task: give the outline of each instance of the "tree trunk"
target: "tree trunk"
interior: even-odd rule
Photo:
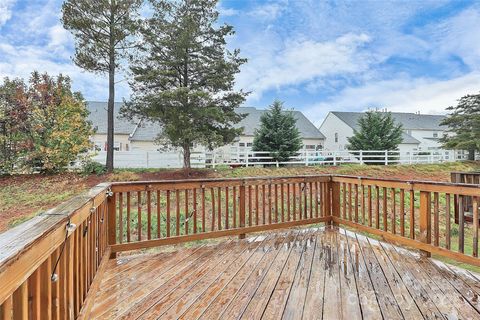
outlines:
[[[190,157],[191,155],[190,144],[184,144],[183,147],[183,168],[188,171],[191,167]]]
[[[115,54],[113,29],[114,19],[114,11],[113,7],[114,3],[113,1],[112,7],[110,11],[110,36],[109,71],[109,93],[107,113],[108,114],[107,127],[107,151],[106,164],[107,172],[112,172],[114,168],[114,126],[114,110],[115,88]]]
[[[469,151],[468,149],[468,160],[473,161],[475,160],[475,151],[474,149],[470,149]]]

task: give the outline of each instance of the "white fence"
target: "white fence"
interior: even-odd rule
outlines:
[[[383,165],[398,164],[436,163],[467,160],[467,155],[464,151],[439,150],[428,152],[406,152],[381,150],[375,151],[314,151],[302,150],[294,156],[290,157],[288,161],[279,162],[275,161],[270,152],[263,152],[232,148],[228,153],[221,149],[208,152],[192,152],[191,161],[192,167],[202,168],[207,167],[215,167],[220,165],[239,166],[257,166],[272,165],[276,166],[287,165],[307,166],[314,165],[337,165],[345,163],[372,164],[378,164]],[[182,152],[136,151],[114,152],[114,163],[116,168],[180,168],[184,165]],[[92,159],[104,164],[107,152],[99,152]]]

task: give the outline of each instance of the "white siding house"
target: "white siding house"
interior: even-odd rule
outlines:
[[[115,103],[115,118],[114,122],[115,134],[114,138],[116,151],[128,152],[133,151],[155,151],[161,147],[155,143],[155,139],[162,130],[160,125],[144,121],[129,121],[118,116],[122,103]],[[235,110],[241,114],[246,114],[246,117],[235,127],[243,127],[243,134],[238,137],[233,144],[220,148],[216,151],[227,153],[232,152],[232,149],[249,149],[252,144],[255,131],[260,125],[260,117],[267,110],[262,110],[251,107],[242,107]],[[90,112],[89,118],[97,132],[91,139],[95,146],[97,151],[106,151],[107,115],[107,102],[87,102],[87,106]],[[325,138],[319,130],[299,111],[293,111],[293,114],[297,121],[296,125],[303,139],[303,149],[312,150],[318,150],[322,148]],[[204,146],[195,146],[193,152],[206,152]]]
[[[429,115],[410,113],[405,113],[391,112],[392,116],[396,123],[401,123],[404,129],[402,142],[399,146],[399,151],[406,154],[413,152],[435,151],[442,148],[438,140],[443,135],[446,129],[439,124],[446,116],[438,115]],[[357,112],[343,112],[331,111],[327,116],[319,128],[321,132],[325,137],[325,150],[338,151],[347,149],[348,142],[347,138],[353,136],[354,130],[358,130],[358,120],[365,113]]]

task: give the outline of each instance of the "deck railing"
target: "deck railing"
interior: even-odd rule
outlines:
[[[88,318],[89,310],[108,257],[113,257],[118,252],[225,236],[243,236],[247,233],[318,223],[342,225],[381,236],[389,240],[421,250],[427,254],[435,254],[480,266],[478,255],[478,213],[480,190],[478,185],[378,179],[343,176],[318,175],[312,176],[136,182],[101,184],[90,191],[5,233],[0,236],[0,319],[56,318],[61,319]],[[471,198],[473,223],[468,223],[461,213],[458,225],[454,218],[455,196],[461,202]]]
[[[107,184],[101,184],[88,192],[36,217],[13,229],[0,235],[0,319],[73,319],[79,317],[82,309],[87,312],[86,302],[96,275],[108,259],[109,249],[107,239]]]

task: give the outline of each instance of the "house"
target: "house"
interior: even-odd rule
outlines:
[[[415,113],[407,113],[391,112],[392,117],[394,118],[395,122],[403,125],[402,143],[399,146],[399,152],[407,154],[414,152],[425,152],[442,149],[438,139],[443,136],[446,128],[440,125],[445,116],[441,115],[430,115]],[[321,132],[325,137],[325,150],[337,151],[347,149],[348,142],[347,138],[353,136],[355,130],[359,130],[358,121],[365,113],[359,112],[348,112],[330,111],[319,128]]]
[[[117,102],[115,105],[114,125],[115,129],[114,144],[115,151],[154,151],[159,149],[159,145],[155,144],[155,140],[161,130],[161,126],[144,120],[131,121],[119,117],[119,113],[122,103]],[[239,107],[236,111],[241,114],[246,114],[245,118],[235,126],[244,128],[243,134],[238,137],[231,145],[220,148],[225,152],[229,152],[231,148],[244,148],[248,149],[252,145],[255,131],[260,125],[260,117],[267,110],[261,110],[251,107]],[[107,143],[107,103],[89,101],[86,105],[90,112],[89,118],[97,132],[91,137],[97,151],[106,151]],[[319,130],[299,111],[293,111],[293,115],[297,120],[297,126],[303,140],[303,148],[307,150],[317,150],[323,148],[323,143],[325,138]],[[194,146],[194,151],[204,152],[205,148],[201,146]]]

